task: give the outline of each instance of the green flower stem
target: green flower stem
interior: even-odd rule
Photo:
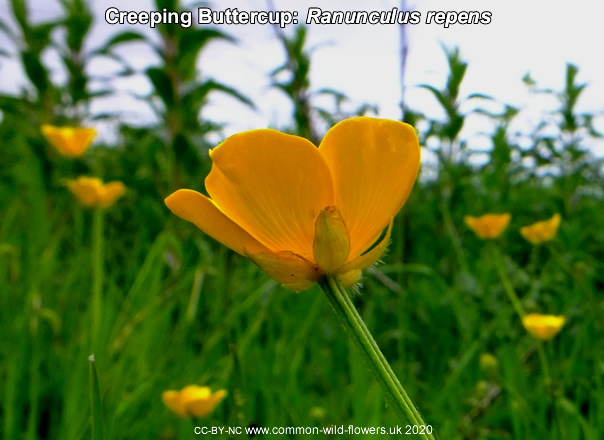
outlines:
[[[502,257],[497,246],[491,243],[491,250],[497,271],[501,280],[507,295],[511,302],[519,317],[522,319],[525,317],[526,313],[522,305],[515,292],[511,282],[508,277],[503,264]]]
[[[447,232],[450,237],[457,259],[458,263],[464,272],[469,273],[469,267],[463,250],[463,246],[459,235],[455,227],[455,224],[452,218],[447,200],[444,200],[440,205],[440,207],[443,217],[445,228]]]
[[[549,391],[552,384],[551,382],[551,378],[549,370],[549,363],[541,340],[539,340],[538,343],[538,353],[543,369],[546,385]]]
[[[538,274],[538,256],[540,248],[539,246],[532,246],[530,257],[530,265],[531,275],[537,276]]]
[[[92,339],[92,345],[93,349],[98,349],[97,345],[99,342],[100,332],[100,328],[102,320],[102,294],[104,278],[104,249],[103,234],[104,212],[103,208],[95,208],[93,220],[92,265],[93,280],[92,295],[92,327],[91,331]]]
[[[26,439],[31,440],[38,439],[37,430],[39,422],[40,412],[40,400],[41,378],[40,370],[41,356],[41,344],[42,332],[39,331],[40,323],[40,309],[42,300],[38,293],[34,293],[32,300],[32,316],[30,319],[29,333],[28,335],[31,340],[29,366],[29,384],[28,382],[30,407],[29,408],[29,415],[27,425]]]
[[[334,276],[326,276],[319,280],[319,284],[326,295],[333,309],[374,375],[382,387],[402,422],[406,424],[419,425],[426,425],[417,409],[398,380],[363,321],[347,293]],[[419,434],[420,438],[434,439],[433,434]]]
[[[495,264],[499,275],[505,290],[517,313],[521,320],[527,315],[521,303],[503,266],[502,258],[501,254],[496,246],[492,244],[491,248]],[[537,349],[540,360],[542,366],[545,384],[553,405],[562,438],[566,438],[565,431],[560,416],[556,400],[552,392],[553,388],[553,384],[550,373],[549,363],[541,340],[537,340]]]

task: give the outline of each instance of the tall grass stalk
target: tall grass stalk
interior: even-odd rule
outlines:
[[[490,249],[495,266],[502,283],[505,291],[517,314],[521,320],[525,317],[526,313],[516,293],[504,267],[501,254],[497,246],[492,243],[489,243]]]
[[[95,365],[96,360],[94,354],[89,356],[90,368],[90,393],[91,415],[91,440],[104,440],[104,428],[102,410],[102,405],[99,385],[98,376]]]
[[[100,337],[100,329],[102,321],[102,306],[103,300],[102,296],[104,277],[104,239],[103,235],[104,209],[99,207],[94,209],[93,221],[92,254],[92,263],[93,281],[91,310],[92,314],[92,327],[91,332],[92,342],[92,348],[97,350]]]

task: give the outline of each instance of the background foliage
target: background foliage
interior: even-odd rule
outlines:
[[[87,41],[93,19],[85,0],[62,0],[63,18],[49,23],[31,23],[25,0],[10,0],[15,27],[0,20],[0,30],[14,43],[0,55],[21,60],[29,87],[0,98],[0,335],[0,437],[7,439],[78,439],[90,437],[89,371],[92,213],[76,204],[61,181],[84,173],[124,182],[129,192],[105,215],[102,344],[95,352],[106,438],[190,438],[193,425],[240,426],[395,426],[398,422],[385,404],[381,391],[337,324],[318,287],[299,295],[284,290],[245,259],[215,243],[191,225],[169,214],[162,199],[181,186],[198,189],[210,169],[208,134],[220,132],[221,123],[208,119],[203,111],[210,93],[225,93],[253,108],[245,93],[203,75],[203,48],[217,40],[236,41],[214,28],[158,27],[154,39],[127,30],[101,45]],[[446,50],[449,72],[443,88],[423,84],[445,111],[442,120],[404,107],[404,119],[420,129],[420,143],[430,146],[438,160],[426,164],[409,201],[397,219],[386,263],[370,270],[355,301],[379,345],[439,439],[599,439],[604,429],[604,304],[601,293],[604,283],[603,162],[592,155],[589,148],[600,135],[593,127],[594,115],[577,113],[576,106],[587,85],[577,82],[578,66],[567,65],[566,82],[559,90],[541,90],[529,74],[523,80],[534,93],[553,95],[559,103],[528,133],[511,132],[510,126],[523,110],[501,103],[499,112],[486,111],[484,95],[458,96],[467,66],[457,49]],[[369,104],[354,109],[338,90],[314,90],[309,78],[312,50],[306,46],[306,28],[299,27],[292,36],[277,34],[284,47],[284,63],[273,70],[272,83],[291,99],[294,110],[290,127],[275,127],[319,141],[322,127],[350,116],[376,112]],[[90,103],[114,92],[86,66],[104,56],[120,63],[119,77],[144,73],[154,92],[139,99],[155,110],[158,124],[131,127],[116,114],[93,114]],[[560,335],[546,344],[553,380],[546,384],[536,350],[536,341],[525,332],[506,297],[488,247],[497,245],[503,253],[506,271],[526,310],[567,316],[567,323]],[[105,146],[101,140],[80,160],[63,159],[45,143],[39,128],[42,124],[85,125],[107,119],[119,125],[118,143]],[[208,421],[180,420],[163,406],[159,397],[165,389],[179,389],[193,382],[227,389],[230,394]],[[512,223],[501,239],[488,246],[464,226],[463,217],[488,212],[512,212]],[[535,248],[519,236],[518,228],[558,213],[564,218],[554,242]],[[473,151],[459,135],[468,116],[475,112],[492,121],[488,151]],[[115,48],[135,42],[150,45],[162,63],[138,73]],[[53,82],[42,53],[49,50],[58,54],[68,76],[64,83]],[[314,100],[324,94],[334,98],[335,112],[317,107]],[[486,352],[495,356],[498,365],[481,370],[478,359]],[[177,0],[156,0],[156,9],[178,10]],[[470,113],[459,111],[468,100],[477,103]]]

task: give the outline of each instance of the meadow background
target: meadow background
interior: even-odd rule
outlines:
[[[343,331],[318,287],[298,295],[283,289],[249,261],[226,249],[168,211],[162,200],[177,188],[203,189],[203,180],[212,166],[207,153],[228,129],[206,111],[210,96],[224,94],[253,110],[257,105],[243,89],[204,75],[204,50],[219,42],[236,44],[225,29],[170,26],[157,27],[152,37],[125,28],[108,41],[87,41],[94,18],[85,0],[62,0],[63,16],[50,22],[32,22],[25,0],[10,0],[11,26],[2,16],[0,30],[11,44],[0,48],[0,60],[18,61],[27,77],[27,88],[0,95],[0,437],[4,439],[82,439],[91,437],[90,371],[93,268],[102,249],[102,321],[95,352],[106,439],[193,439],[192,426],[395,426],[400,423],[386,406],[382,392]],[[600,439],[604,430],[604,301],[603,162],[592,149],[601,137],[594,124],[603,114],[579,112],[576,105],[590,88],[578,80],[579,66],[568,64],[559,88],[545,89],[527,73],[523,84],[536,97],[548,96],[552,106],[524,132],[513,129],[523,110],[480,94],[460,95],[467,67],[461,47],[442,51],[449,70],[440,83],[422,85],[440,109],[433,114],[402,106],[401,118],[419,128],[420,142],[434,159],[424,164],[412,195],[395,221],[392,243],[383,263],[366,273],[356,305],[392,367],[439,439]],[[353,115],[373,115],[378,109],[371,103],[353,103],[340,91],[314,89],[309,73],[314,59],[308,43],[308,28],[296,27],[274,36],[283,47],[284,58],[274,66],[271,85],[292,103],[289,123],[272,127],[319,141],[328,126]],[[124,182],[128,193],[104,212],[103,240],[95,243],[94,212],[79,205],[62,181],[83,174]],[[94,100],[110,97],[115,90],[103,84],[142,73],[152,88],[151,94],[136,97],[155,112],[155,123],[141,126],[120,118],[119,110],[94,112]],[[179,419],[161,403],[161,392],[195,383],[228,390],[229,394],[208,420]],[[100,138],[83,158],[63,158],[44,140],[39,127],[44,124],[113,127],[116,135]],[[538,353],[538,341],[525,331],[504,291],[512,286],[528,312],[563,315],[568,319],[560,334],[544,344],[552,380],[546,381]],[[500,238],[487,244],[465,226],[464,215],[511,212],[512,222]],[[518,228],[550,217],[559,212],[563,221],[554,240],[536,248],[521,237]],[[161,62],[139,71],[120,55],[120,47],[130,44],[149,45]],[[488,119],[487,148],[475,149],[460,134],[466,120],[475,115]],[[91,64],[107,58],[121,67],[110,79],[97,76]],[[51,51],[63,65],[68,78],[57,83],[44,56]],[[179,10],[176,0],[156,0],[156,9]],[[505,278],[497,270],[493,249],[499,250]]]

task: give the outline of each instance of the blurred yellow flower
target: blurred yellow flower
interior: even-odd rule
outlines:
[[[558,333],[566,321],[564,316],[545,315],[537,314],[527,314],[522,321],[523,325],[528,332],[542,340],[546,340],[550,339]]]
[[[560,214],[556,213],[548,220],[538,222],[528,226],[522,227],[520,230],[521,235],[529,242],[535,245],[551,240],[555,235],[560,224],[561,218]]]
[[[493,239],[498,237],[503,232],[510,222],[511,214],[507,213],[502,214],[486,214],[480,217],[465,216],[464,220],[468,227],[474,231],[479,238],[486,239]]]
[[[482,353],[479,359],[479,365],[482,370],[486,372],[492,372],[497,370],[498,366],[498,360],[493,354],[489,353]]]
[[[359,117],[340,122],[329,130],[318,148],[306,139],[269,129],[254,130],[231,136],[211,151],[212,169],[205,182],[210,198],[189,189],[178,190],[164,201],[174,214],[193,223],[209,235],[240,254],[249,258],[272,277],[287,287],[298,291],[308,289],[324,274],[336,274],[347,287],[354,284],[360,279],[361,271],[376,263],[388,246],[393,218],[406,201],[417,176],[420,162],[420,149],[415,130],[410,125],[395,121]]]
[[[117,199],[125,193],[125,187],[122,182],[116,181],[105,184],[98,178],[82,176],[74,180],[67,180],[66,183],[69,189],[76,197],[81,204],[87,207],[108,207],[114,204]]]
[[[162,393],[162,400],[166,406],[181,417],[191,417],[204,418],[211,414],[216,406],[227,396],[227,390],[219,390],[212,394],[210,387],[201,387],[194,385],[190,385],[179,391],[166,391]]]
[[[96,130],[92,128],[66,127],[57,127],[50,125],[42,125],[41,130],[49,143],[51,143],[60,154],[66,157],[73,158],[81,156],[86,152],[96,135]]]

